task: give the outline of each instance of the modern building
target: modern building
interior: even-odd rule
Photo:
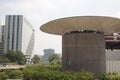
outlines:
[[[80,71],[84,69],[85,70],[89,71],[93,73],[97,76],[104,72],[110,72],[110,71],[106,65],[109,65],[109,62],[106,62],[106,60],[111,60],[111,58],[106,59],[106,48],[109,48],[111,45],[109,46],[107,43],[107,47],[106,47],[105,43],[106,45],[105,39],[105,35],[113,33],[120,32],[120,19],[111,17],[101,16],[78,16],[74,17],[71,17],[54,20],[42,25],[40,28],[43,31],[48,33],[62,35],[62,68],[63,70],[67,70]],[[107,57],[109,55],[108,53]]]
[[[109,72],[120,72],[120,33],[118,32],[119,33],[108,34],[110,35],[105,35],[106,49],[106,71]]]
[[[0,29],[2,25],[1,22],[0,20],[0,22]],[[0,36],[1,34],[1,28],[0,30]],[[1,39],[0,40],[1,43]],[[1,38],[1,35],[0,37]]]
[[[53,49],[44,49],[44,56],[48,56],[54,54],[55,52],[55,50]]]
[[[4,31],[4,26],[1,25],[1,22],[0,24],[0,56],[3,55],[4,55],[4,43],[3,39]]]
[[[34,43],[34,31],[33,26],[22,16],[24,15],[7,15],[5,21],[5,26],[4,41],[4,52],[5,54],[8,50],[12,50],[16,51],[18,50],[24,53],[24,54],[28,60],[29,61],[31,57],[33,51]]]
[[[55,53],[55,50],[53,49],[45,49],[43,50],[44,54],[42,57],[43,62],[44,61],[48,61],[49,56]]]
[[[120,50],[106,50],[106,72],[112,72],[110,73],[115,72],[116,72],[120,73]]]

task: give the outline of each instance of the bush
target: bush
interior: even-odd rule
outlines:
[[[21,70],[12,70],[12,71],[8,73],[9,78],[12,79],[19,79],[23,78],[23,75]]]
[[[25,56],[21,51],[17,51],[9,50],[8,51],[5,56],[6,60],[10,62],[14,62],[19,64],[20,65],[24,65],[25,63]]]
[[[3,72],[0,72],[0,80],[4,80],[8,79],[8,75]]]
[[[94,77],[92,73],[90,72],[84,71],[82,71],[78,73],[77,74],[76,78],[77,76],[77,80],[94,80]]]
[[[102,80],[120,80],[120,73],[105,73],[101,74],[99,79]]]
[[[57,65],[56,67],[55,65],[53,66],[49,65],[51,66],[40,65],[36,65],[38,66],[29,66],[25,67],[23,71],[25,80],[40,80],[38,79],[47,80],[94,80],[93,74],[85,71],[79,72],[66,71],[64,72],[61,71],[61,67]]]

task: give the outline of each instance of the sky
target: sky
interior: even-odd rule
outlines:
[[[41,31],[40,30],[40,26],[52,20],[66,17],[77,16],[107,16],[120,18],[120,0],[0,0],[0,20],[3,25],[4,25],[5,21],[5,16],[8,15],[22,15],[32,24],[34,29],[35,29],[35,41],[34,54],[42,55],[44,49],[50,49],[48,48],[55,49],[56,54],[57,53],[62,53],[62,38],[61,36],[45,33]]]

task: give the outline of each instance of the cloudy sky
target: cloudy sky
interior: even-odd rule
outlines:
[[[0,19],[3,25],[4,24],[5,16],[6,15],[23,15],[34,27],[36,35],[35,36],[35,46],[34,53],[37,54],[43,54],[43,49],[45,49],[50,48],[55,49],[56,53],[61,53],[61,36],[53,35],[42,32],[39,29],[41,25],[49,21],[60,18],[74,16],[91,16],[89,15],[95,16],[93,15],[105,16],[120,17],[120,0],[0,0]]]

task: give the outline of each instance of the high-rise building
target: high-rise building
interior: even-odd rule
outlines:
[[[4,55],[4,45],[3,42],[4,44],[3,40],[4,30],[4,26],[1,25],[1,22],[0,25],[0,55]]]
[[[21,15],[8,15],[6,16],[5,25],[5,32],[4,41],[5,39],[4,44],[4,50],[5,54],[8,50],[12,50],[16,51],[18,50],[24,53],[24,54],[28,60],[28,62],[31,57],[33,51],[34,43],[34,30],[32,25]]]
[[[44,49],[44,56],[49,56],[55,53],[55,50],[53,49]]]
[[[42,57],[43,62],[44,61],[48,61],[49,56],[50,56],[55,53],[55,50],[53,49],[44,49],[43,53],[44,51],[44,55]]]
[[[0,44],[2,41],[2,29],[1,20],[0,23]]]

